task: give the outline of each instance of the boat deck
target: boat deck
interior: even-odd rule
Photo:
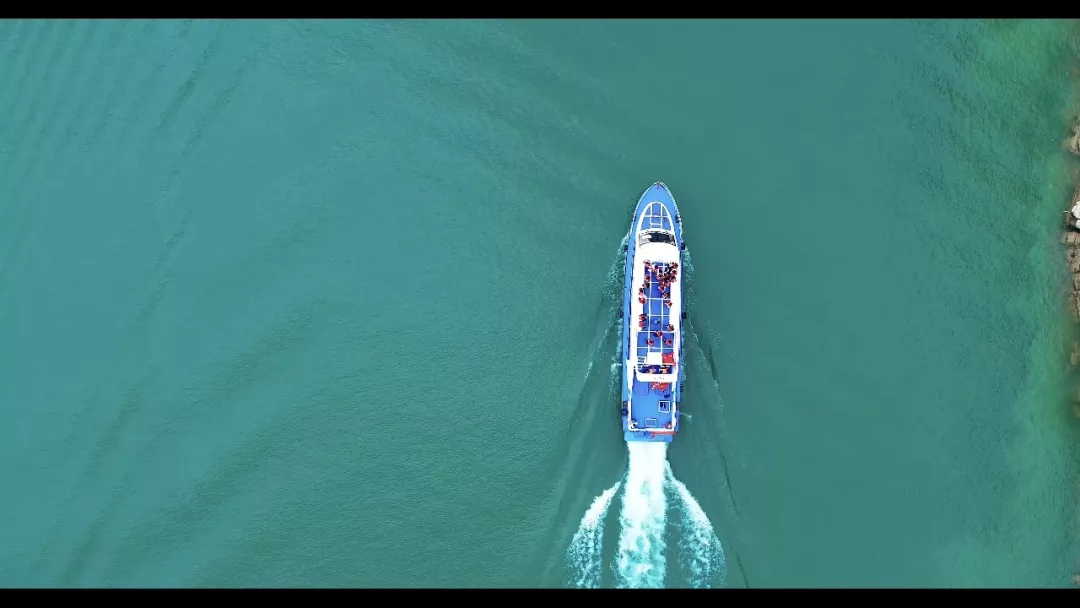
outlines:
[[[675,333],[678,323],[678,319],[672,320],[669,314],[670,308],[665,304],[663,295],[660,290],[659,282],[654,277],[645,291],[645,301],[643,308],[646,319],[645,331],[641,331],[637,335],[636,354],[638,362],[644,361],[650,353],[659,353],[663,359],[668,359],[664,355],[674,356]],[[669,267],[663,264],[655,264],[662,272],[666,272]],[[638,293],[639,299],[642,294]],[[661,332],[659,336],[655,334]]]

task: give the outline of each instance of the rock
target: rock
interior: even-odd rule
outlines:
[[[1080,587],[1080,573],[1074,575],[1073,580],[1074,585]]]
[[[1073,407],[1075,416],[1080,419],[1080,403],[1074,403]]]
[[[1066,231],[1061,238],[1061,242],[1068,245],[1073,246],[1080,245],[1080,232],[1072,231]]]
[[[1080,365],[1080,342],[1073,341],[1073,344],[1069,359],[1072,366]]]
[[[1080,248],[1071,245],[1067,250],[1067,261],[1070,274],[1071,273],[1076,273],[1080,272]]]
[[[1072,281],[1072,287],[1075,292],[1080,292],[1080,273],[1071,273]]]
[[[1073,135],[1068,141],[1067,147],[1070,151],[1079,156],[1080,156],[1080,119],[1079,117],[1072,127]]]

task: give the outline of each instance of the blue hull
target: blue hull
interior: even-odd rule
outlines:
[[[682,394],[684,351],[682,336],[685,313],[682,304],[682,262],[685,257],[681,217],[671,192],[662,182],[657,182],[643,193],[635,209],[627,243],[624,283],[620,351],[622,366],[622,401],[620,419],[625,441],[638,441],[671,443],[679,428],[679,402]],[[670,298],[663,295],[657,282],[650,280],[649,286],[635,284],[635,265],[645,266],[645,254],[637,255],[641,248],[655,252],[654,244],[637,232],[643,225],[674,233],[675,249],[668,255],[677,260],[676,287],[668,287]],[[647,357],[652,361],[661,356],[666,364],[675,359],[672,381],[663,384],[640,380],[636,372]],[[673,371],[666,367],[644,367],[648,370]],[[645,271],[639,270],[638,279]]]

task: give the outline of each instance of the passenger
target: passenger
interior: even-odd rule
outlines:
[[[670,339],[665,339],[664,344],[667,346],[672,346],[673,344],[672,340]]]
[[[664,302],[665,305],[670,308],[672,305],[672,303],[670,299],[665,299]]]
[[[638,300],[640,304],[644,304],[645,302],[645,298],[643,297],[639,297]]]
[[[654,340],[653,342],[652,338],[648,338],[650,339],[647,339],[647,345],[649,346],[653,346],[654,344]]]
[[[672,324],[668,324],[666,327],[667,331],[672,332],[674,331],[674,327]]]
[[[663,336],[663,332],[660,330],[656,330],[653,334],[657,337],[661,337]]]

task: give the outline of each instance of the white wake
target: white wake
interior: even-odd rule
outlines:
[[[683,482],[675,478],[668,463],[666,467],[666,477],[667,485],[674,488],[680,503],[682,534],[680,545],[680,561],[687,567],[690,586],[697,588],[708,588],[712,586],[712,581],[717,578],[720,585],[724,584],[726,560],[722,545],[709,519]]]
[[[567,560],[574,587],[599,588],[604,554],[602,545],[604,525],[614,497],[621,487],[618,542],[612,567],[618,588],[664,588],[668,574],[667,533],[668,492],[670,489],[672,506],[677,510],[680,535],[677,563],[690,587],[705,588],[724,584],[726,561],[722,545],[708,517],[684,484],[674,477],[666,457],[668,443],[628,442],[629,466],[623,480],[596,497],[583,517],[567,551]]]
[[[666,502],[664,487],[667,443],[628,442],[629,466],[627,471],[620,516],[620,526],[619,545],[615,563],[618,587],[653,588],[663,588],[666,572],[666,549],[664,535],[666,520]]]
[[[601,582],[602,560],[602,542],[604,526],[604,520],[614,496],[620,486],[621,482],[609,488],[595,498],[583,517],[577,531],[574,535],[567,553],[568,564],[575,576],[574,585],[580,588],[598,588]]]

